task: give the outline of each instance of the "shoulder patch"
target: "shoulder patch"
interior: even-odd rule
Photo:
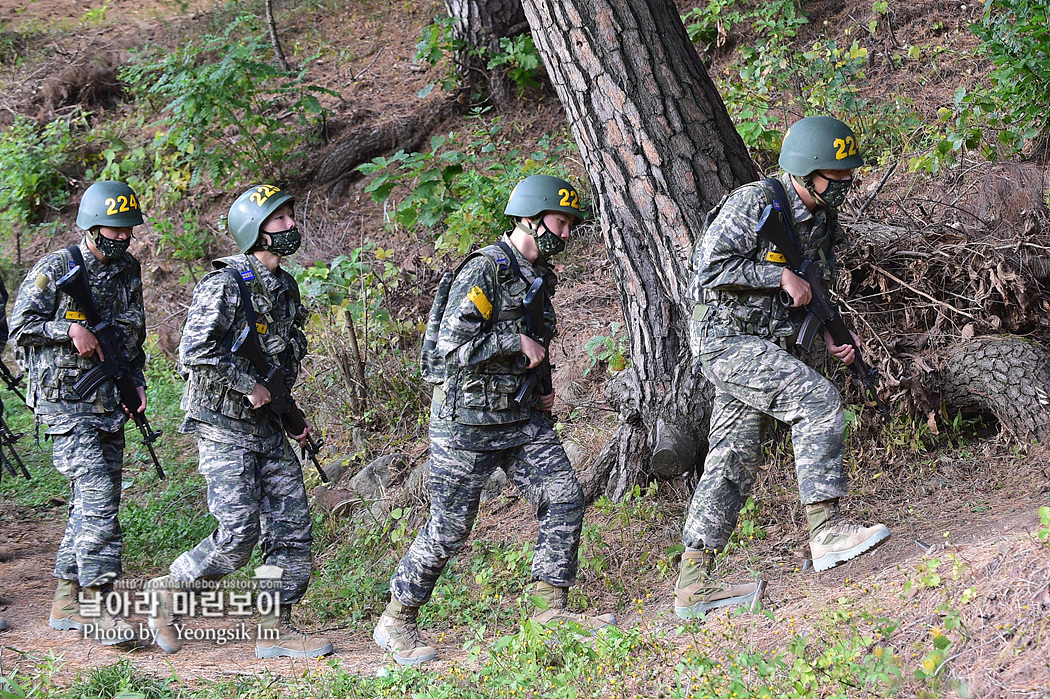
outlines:
[[[247,269],[240,272],[240,277],[246,282],[254,281],[255,277],[253,270]]]
[[[36,277],[34,284],[37,288],[41,290],[45,290],[48,286],[50,281],[48,277],[41,273]]]
[[[474,304],[485,320],[489,320],[491,316],[493,308],[492,304],[486,296],[483,290],[478,286],[473,286],[467,294],[467,298]]]

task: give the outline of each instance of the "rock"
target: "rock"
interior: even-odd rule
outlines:
[[[356,463],[352,457],[341,457],[328,462],[323,468],[325,474],[329,481],[328,486],[331,487],[338,483],[349,469]]]
[[[369,500],[377,500],[386,497],[387,491],[395,476],[408,465],[403,454],[397,453],[380,457],[369,464],[350,480],[350,485],[353,490]]]
[[[316,506],[334,516],[349,516],[356,505],[363,503],[361,497],[353,491],[343,488],[320,485],[311,490],[313,501]]]

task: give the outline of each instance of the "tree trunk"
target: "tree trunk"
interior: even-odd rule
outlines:
[[[500,39],[516,36],[528,28],[521,0],[443,0],[448,16],[459,19],[453,30],[454,36],[464,43],[456,55],[456,65],[465,86],[473,92],[479,91],[488,95],[497,108],[502,109],[514,99],[515,87],[505,70],[488,69],[488,63],[492,55],[500,51]]]
[[[757,172],[688,36],[673,1],[661,0],[524,0],[525,11],[551,80],[564,107],[592,186],[603,236],[621,299],[630,340],[631,368],[606,391],[620,411],[621,425],[583,481],[589,497],[601,492],[619,498],[648,473],[658,430],[671,450],[655,463],[663,472],[692,470],[705,450],[707,413],[702,379],[693,376],[687,329],[693,304],[686,294],[692,245],[703,226],[705,215],[729,189],[757,178]]]
[[[942,399],[945,406],[963,410],[992,414],[1012,437],[1024,443],[1034,439],[1045,440],[1050,434],[1050,353],[1034,342],[1011,336],[977,338],[955,346],[948,352],[941,378]]]

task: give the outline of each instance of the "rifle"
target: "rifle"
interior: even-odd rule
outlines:
[[[88,371],[74,384],[73,389],[84,400],[93,394],[104,380],[111,379],[115,382],[121,404],[130,414],[141,434],[143,442],[148,450],[159,478],[164,479],[165,475],[152,445],[162,434],[162,430],[153,430],[145,414],[138,410],[143,406],[137,388],[126,366],[124,355],[124,334],[116,324],[102,319],[97,312],[81,259],[71,270],[57,281],[56,287],[71,297],[85,315],[87,326],[96,338],[105,359]]]
[[[6,384],[7,388],[20,398],[24,404],[26,401],[25,395],[18,390],[21,386],[23,378],[22,374],[15,376],[1,358],[0,360],[0,379]]]
[[[15,468],[16,463],[23,477],[28,480],[31,480],[30,473],[16,451],[14,445],[23,435],[14,433],[7,424],[0,411],[0,446],[7,447],[11,455],[11,460],[0,449],[0,477],[5,467],[12,476],[17,475]]]
[[[284,371],[280,368],[271,365],[259,345],[253,323],[248,323],[234,342],[231,348],[233,354],[247,359],[262,378],[257,381],[267,388],[271,398],[267,406],[273,413],[279,417],[285,430],[293,435],[302,435],[306,428],[305,416],[290,393]],[[302,447],[303,458],[310,457],[323,483],[328,483],[329,481],[316,456],[325,442],[307,436],[306,445]],[[246,396],[244,402],[246,407],[252,407]]]
[[[884,416],[888,414],[888,408],[877,394],[876,385],[878,373],[876,368],[867,366],[862,357],[860,350],[840,314],[836,305],[832,303],[823,285],[819,267],[803,256],[797,236],[793,229],[786,229],[780,216],[773,213],[781,207],[767,204],[756,226],[756,233],[774,245],[786,258],[789,269],[809,284],[812,296],[811,300],[805,307],[809,314],[800,330],[796,345],[809,352],[819,324],[823,326],[837,345],[851,345],[854,349],[854,360],[849,366],[854,377],[866,392],[872,396],[879,413]],[[791,304],[790,297],[786,301]]]
[[[524,298],[526,329],[526,335],[538,342],[547,350],[553,335],[553,329],[546,328],[544,314],[545,291],[543,277],[534,280]],[[552,381],[552,369],[548,355],[541,362],[531,370],[525,382],[518,391],[514,399],[519,405],[530,398],[538,387],[541,396],[550,394],[553,390]],[[523,369],[530,361],[523,353],[518,360],[518,369]]]

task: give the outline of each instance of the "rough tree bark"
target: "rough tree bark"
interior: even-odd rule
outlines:
[[[500,51],[500,39],[513,37],[530,29],[520,0],[443,0],[448,16],[459,19],[453,29],[454,37],[464,42],[456,57],[456,65],[465,86],[472,92],[478,91],[488,95],[494,104],[501,110],[513,100],[515,87],[504,70],[491,70],[487,68],[490,55]]]
[[[688,337],[688,261],[694,239],[701,230],[706,212],[731,188],[757,178],[757,172],[683,26],[676,5],[670,0],[524,0],[525,11],[551,80],[564,107],[594,194],[603,237],[612,265],[629,332],[631,367],[608,391],[608,397],[619,409],[622,423],[589,472],[581,476],[589,498],[603,492],[612,497],[622,497],[650,468],[654,450],[659,454],[654,467],[668,474],[692,469],[703,452],[706,439],[706,405],[700,381],[692,375]]]
[[[1020,442],[1027,442],[1033,439],[1044,440],[1050,436],[1050,353],[1037,343],[1022,338],[1007,336],[977,338],[954,346],[949,350],[941,376],[942,399],[945,406],[994,415],[1004,429]]]

